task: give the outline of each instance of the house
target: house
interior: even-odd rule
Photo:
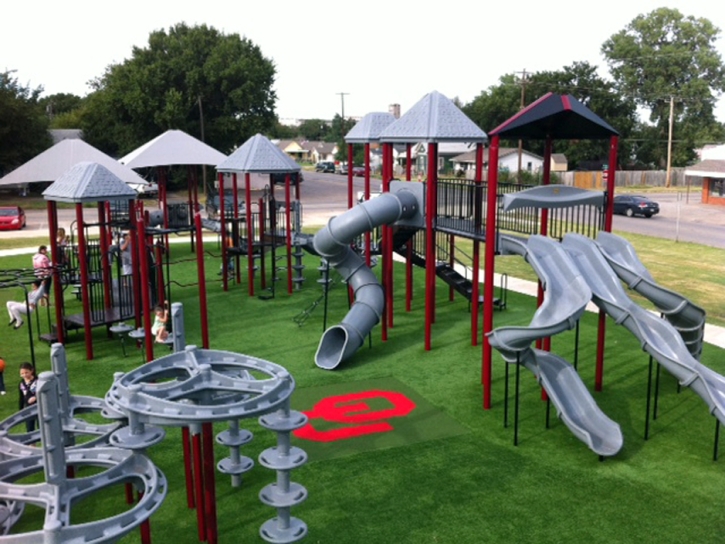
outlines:
[[[303,147],[296,140],[276,140],[272,142],[280,149],[297,162],[309,161],[309,151]]]
[[[702,200],[703,204],[719,205],[725,206],[725,144],[717,146],[708,146],[702,149],[700,153],[701,161],[694,165],[685,169],[685,176],[690,176],[702,178]]]
[[[550,168],[551,172],[566,172],[568,169],[568,163],[567,159],[565,155],[560,153],[552,153],[551,157],[551,161]]]
[[[469,152],[475,153],[475,144],[460,142],[440,142],[438,145],[438,173],[454,171],[455,167],[452,161],[453,158]],[[411,160],[413,161],[414,169],[418,172],[423,172],[427,171],[428,161],[428,143],[418,143],[411,149]]]
[[[316,163],[326,161],[334,162],[338,149],[337,144],[333,142],[311,141],[300,142],[300,146],[307,151],[307,160],[313,163]]]
[[[451,158],[450,161],[454,170],[464,172],[466,178],[472,179],[474,175],[475,169],[476,151],[473,149]],[[517,172],[519,168],[519,156],[517,148],[505,148],[503,147],[499,149],[499,171]],[[522,171],[527,171],[533,173],[541,171],[543,167],[543,158],[526,150],[522,150],[521,161]],[[483,158],[484,167],[487,168],[489,148],[484,149]],[[564,165],[566,165],[566,160],[564,156]]]

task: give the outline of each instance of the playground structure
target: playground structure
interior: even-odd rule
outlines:
[[[258,416],[261,426],[277,434],[277,445],[263,451],[258,458],[261,465],[276,472],[276,481],[260,491],[260,501],[276,510],[278,515],[263,524],[259,533],[266,542],[297,542],[307,534],[306,524],[290,515],[290,508],[307,499],[306,488],[290,480],[290,472],[306,463],[306,452],[290,444],[290,432],[307,424],[306,415],[290,410],[290,397],[295,388],[293,377],[279,365],[241,354],[180,346],[184,338],[179,338],[176,352],[146,364],[126,374],[116,374],[105,400],[70,396],[65,349],[61,344],[53,344],[51,352],[52,371],[40,374],[37,403],[0,422],[0,514],[0,528],[6,536],[21,516],[26,502],[46,508],[46,520],[42,530],[12,536],[14,542],[74,543],[81,542],[115,542],[140,524],[142,543],[151,544],[148,519],[160,506],[167,492],[166,478],[151,462],[145,450],[164,439],[166,426],[183,427],[188,507],[196,508],[200,541],[217,542],[213,439],[213,422],[229,422],[229,429],[217,435],[217,442],[230,448],[230,456],[218,462],[217,469],[231,476],[233,488],[241,486],[243,474],[253,468],[255,462],[240,454],[240,448],[253,440],[250,432],[239,428],[240,419]],[[71,524],[71,509],[81,500],[117,484],[126,484],[127,502],[131,502],[132,483],[138,490],[139,503],[126,511],[106,519],[78,525]],[[40,431],[9,435],[9,430],[37,417],[40,422]],[[46,484],[28,486],[12,482],[39,471],[45,472]],[[91,411],[100,412],[110,424],[90,424],[73,416]],[[75,468],[93,465],[107,469],[87,477],[76,476]],[[183,331],[183,311],[178,303],[174,315],[176,331]],[[92,439],[76,446],[76,438],[90,435]]]

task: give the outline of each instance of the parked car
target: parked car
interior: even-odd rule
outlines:
[[[352,172],[353,176],[364,177],[365,175],[366,170],[364,166],[354,166],[352,170]]]
[[[345,163],[341,163],[337,165],[337,173],[344,175],[347,175],[348,171],[348,165]]]
[[[614,214],[623,214],[629,217],[636,215],[642,215],[647,218],[649,218],[659,213],[659,204],[643,196],[622,194],[614,197]]]
[[[290,173],[290,182],[291,186],[293,186],[304,181],[304,177],[301,171],[299,172],[294,172]],[[284,185],[287,173],[272,173],[271,176],[273,183],[277,185]]]
[[[128,185],[138,193],[139,198],[150,197],[156,197],[158,194],[158,187],[157,183],[151,182],[147,184],[135,183],[129,183]]]
[[[24,210],[18,206],[7,206],[3,207],[0,207],[0,230],[20,230],[26,226],[26,218]]]
[[[321,161],[316,164],[315,169],[316,172],[331,173],[335,173],[335,166],[334,162],[330,161]]]

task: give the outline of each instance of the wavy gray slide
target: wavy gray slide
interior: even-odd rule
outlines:
[[[725,425],[725,377],[702,365],[689,351],[684,341],[670,323],[639,306],[628,297],[619,279],[609,265],[594,241],[577,234],[566,234],[562,244],[585,278],[593,294],[593,301],[619,324],[628,329],[641,342],[643,349],[662,365],[683,385],[689,387],[705,401],[710,411],[721,423]]]
[[[599,408],[573,366],[557,355],[529,347],[532,342],[574,328],[592,295],[587,283],[559,243],[546,237],[536,235],[530,237],[527,243],[510,237],[502,236],[498,245],[504,253],[517,253],[523,255],[538,275],[545,289],[543,303],[537,310],[528,327],[500,327],[487,334],[490,344],[498,350],[507,362],[522,364],[536,376],[538,381],[546,391],[560,418],[576,437],[583,441],[592,451],[603,456],[615,455],[623,446],[623,438],[619,425],[606,416]]]
[[[698,360],[702,350],[706,312],[701,308],[680,294],[658,285],[649,272],[639,259],[632,245],[625,238],[606,232],[600,232],[597,239],[598,248],[617,275],[629,288],[634,290],[653,303],[680,334],[692,355]]]
[[[343,214],[332,218],[325,227],[316,233],[313,240],[314,249],[338,271],[353,290],[355,301],[341,323],[327,329],[322,336],[315,357],[316,365],[321,368],[331,370],[355,353],[363,343],[366,336],[379,321],[384,307],[384,296],[383,289],[373,272],[366,266],[362,257],[350,248],[350,244],[356,237],[381,225],[388,225],[401,220],[410,219],[420,212],[419,201],[414,192],[402,189],[394,193],[385,193],[352,208]]]

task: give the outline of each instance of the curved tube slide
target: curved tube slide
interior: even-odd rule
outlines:
[[[560,418],[572,433],[596,453],[603,456],[614,456],[624,444],[620,426],[601,411],[572,365],[557,355],[531,348],[531,342],[574,328],[591,297],[591,292],[585,280],[559,243],[543,236],[533,236],[525,243],[519,239],[501,236],[500,244],[507,252],[521,254],[537,273],[545,290],[545,297],[528,327],[501,327],[488,334],[490,344],[499,351],[507,362],[521,364],[531,371],[546,391]]]
[[[607,232],[600,232],[597,239],[597,246],[611,267],[622,281],[626,283],[629,288],[634,290],[653,303],[680,334],[688,349],[693,356],[698,360],[701,353],[704,339],[704,331],[706,316],[705,310],[696,305],[680,294],[658,285],[638,257],[633,247],[626,239]]]
[[[710,411],[721,423],[725,425],[725,377],[704,366],[691,354],[681,336],[669,322],[649,312],[638,305],[628,297],[618,278],[608,264],[595,242],[583,236],[575,234],[564,235],[563,245],[584,276],[593,294],[593,301],[619,324],[628,329],[640,342],[644,350],[663,366],[684,386],[691,387],[706,403]]]
[[[401,220],[410,219],[421,211],[418,199],[413,192],[402,189],[394,193],[384,193],[349,210],[343,214],[332,218],[325,227],[315,234],[313,244],[317,253],[323,257],[338,271],[353,290],[355,301],[341,323],[329,328],[322,336],[314,360],[318,367],[331,370],[355,353],[363,343],[366,336],[380,320],[385,301],[382,287],[361,256],[351,249],[350,244],[356,237],[381,225],[388,225]]]

